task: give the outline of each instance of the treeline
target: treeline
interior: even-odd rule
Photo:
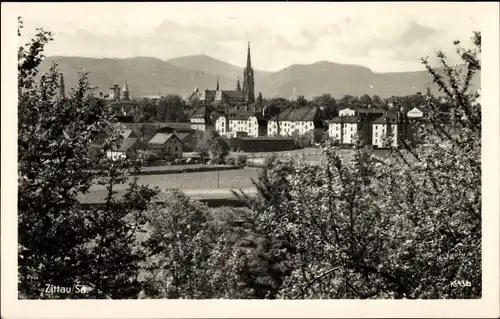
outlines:
[[[338,115],[338,111],[345,108],[371,108],[389,110],[389,101],[392,100],[402,111],[407,112],[415,107],[420,107],[425,104],[425,95],[419,94],[382,99],[376,95],[371,97],[366,94],[358,97],[349,95],[346,95],[341,98],[335,98],[329,94],[324,94],[308,100],[304,96],[300,96],[295,100],[291,101],[283,98],[274,98],[257,100],[256,105],[259,109],[263,106],[267,106],[273,115],[280,110],[290,107],[323,107],[326,112],[326,118],[331,119]],[[128,116],[132,116],[133,122],[138,123],[165,122],[188,122],[190,116],[197,108],[202,106],[201,102],[187,103],[181,96],[173,94],[169,94],[160,98],[137,98],[123,106],[119,102],[116,106],[116,111],[120,112],[124,110]],[[447,112],[451,109],[449,103],[439,103],[439,110],[443,112]]]

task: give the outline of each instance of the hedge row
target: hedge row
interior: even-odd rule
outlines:
[[[135,172],[131,172],[131,175],[160,175],[169,174],[188,173],[201,172],[214,171],[218,171],[233,170],[240,169],[243,167],[237,166],[207,166],[203,167],[199,167],[185,168],[162,170],[155,170]]]

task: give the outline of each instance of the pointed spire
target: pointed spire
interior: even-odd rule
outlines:
[[[123,100],[129,100],[130,98],[130,93],[128,87],[127,81],[125,80],[123,88]]]
[[[237,81],[236,91],[241,91],[240,80],[239,82],[239,78],[238,76]]]
[[[251,59],[250,46],[250,42],[248,42],[248,47],[247,60],[247,64],[246,64],[248,69],[252,68],[251,67]]]
[[[216,90],[219,91],[219,79],[217,76],[217,79]]]

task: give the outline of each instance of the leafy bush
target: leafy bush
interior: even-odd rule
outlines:
[[[293,138],[295,142],[295,146],[298,148],[303,148],[312,146],[314,143],[314,133],[313,131],[309,131],[303,134],[300,134],[298,130],[295,130],[292,134],[291,138]]]
[[[32,41],[18,50],[18,84],[19,88],[18,105],[18,176],[18,283],[19,296],[32,299],[45,298],[136,298],[141,285],[138,279],[140,262],[145,258],[143,251],[138,249],[135,235],[146,223],[140,214],[149,209],[153,198],[159,191],[138,185],[136,179],[130,181],[123,197],[117,198],[114,191],[118,184],[127,183],[129,170],[135,170],[143,165],[143,158],[110,160],[106,158],[106,151],[118,148],[122,140],[119,130],[115,127],[116,119],[100,101],[89,96],[91,90],[86,73],[81,73],[76,87],[64,96],[59,95],[59,80],[61,76],[55,64],[37,81],[38,68],[43,59],[43,49],[52,39],[52,33],[39,29]],[[101,185],[107,194],[105,203],[98,208],[86,209],[79,205],[78,196],[89,192],[90,187],[95,184]],[[56,286],[70,287],[76,283],[89,287],[90,293],[73,295],[61,294],[44,295],[46,283]],[[90,143],[104,133],[107,137],[103,142],[102,151],[89,155]]]
[[[236,165],[236,158],[233,156],[229,156],[225,158],[227,159],[225,160],[227,165]]]
[[[205,131],[202,137],[197,139],[197,143],[195,149],[204,160],[208,155],[211,164],[219,164],[224,163],[225,158],[228,156],[230,148],[226,140],[221,137],[215,130],[211,129]]]
[[[242,167],[240,166],[245,166],[247,163],[248,159],[247,155],[241,154],[236,157],[236,161],[235,163],[236,165]]]

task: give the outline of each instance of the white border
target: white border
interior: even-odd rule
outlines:
[[[482,11],[483,67],[482,76],[483,134],[482,148],[483,175],[483,298],[479,300],[449,300],[409,301],[373,300],[365,301],[351,300],[329,301],[312,300],[296,301],[235,301],[209,300],[187,301],[183,300],[91,301],[76,300],[70,301],[17,301],[17,228],[16,215],[17,191],[14,186],[17,182],[17,136],[16,83],[17,13],[11,3],[2,3],[2,38],[1,72],[2,92],[2,127],[1,142],[2,148],[1,231],[1,284],[1,310],[3,318],[138,318],[142,317],[155,318],[172,318],[189,317],[193,318],[238,317],[252,318],[257,317],[346,317],[449,317],[464,318],[495,317],[499,315],[499,220],[499,143],[499,36],[498,3],[477,3],[477,9]],[[136,3],[139,7],[143,3]]]

